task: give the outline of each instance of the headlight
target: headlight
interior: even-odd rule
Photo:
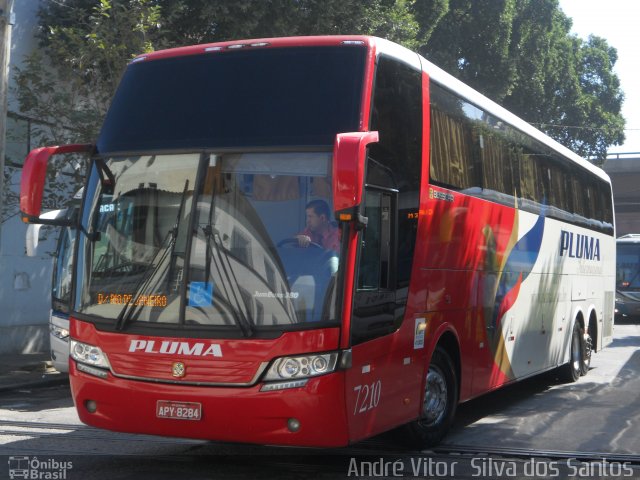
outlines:
[[[109,368],[109,363],[106,356],[99,347],[86,344],[73,340],[71,340],[70,347],[70,354],[72,358],[78,362],[98,367]]]
[[[62,328],[53,324],[50,324],[50,330],[51,334],[59,339],[63,340],[68,341],[69,334],[69,330],[64,328]]]
[[[333,372],[336,368],[339,355],[337,351],[332,353],[318,354],[290,357],[282,357],[274,361],[264,377],[264,381],[281,381],[303,379]]]

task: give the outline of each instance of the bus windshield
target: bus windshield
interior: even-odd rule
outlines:
[[[627,243],[629,244],[618,243],[617,248],[617,257],[616,282],[618,291],[640,291],[640,243]]]
[[[181,325],[187,328],[229,329],[249,336],[259,329],[275,329],[311,322],[335,322],[335,281],[340,259],[340,242],[300,246],[297,235],[308,230],[309,203],[324,205],[325,230],[334,230],[334,240],[339,238],[337,226],[332,222],[330,152],[287,152],[283,153],[195,153],[112,157],[96,161],[89,180],[82,224],[79,277],[75,308],[79,313],[113,320],[114,328],[123,329],[133,325]],[[107,176],[114,181],[106,189],[100,179]]]

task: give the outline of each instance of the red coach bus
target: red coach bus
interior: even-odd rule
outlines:
[[[95,146],[44,147],[29,154],[23,172],[21,208],[25,221],[38,223],[46,166],[51,154],[87,151],[91,161],[77,225],[70,332],[71,339],[70,382],[79,417],[89,425],[119,431],[261,444],[343,446],[404,424],[419,446],[441,441],[453,419],[457,404],[516,381],[558,367],[570,381],[587,372],[592,353],[611,342],[615,284],[615,240],[611,187],[606,174],[417,55],[395,44],[377,38],[352,36],[250,40],[189,47],[146,54],[133,60],[123,76]]]

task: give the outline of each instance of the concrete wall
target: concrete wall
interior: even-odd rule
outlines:
[[[629,233],[640,233],[640,153],[628,154],[612,155],[608,157],[604,165],[604,169],[609,175],[612,181],[617,231],[617,236],[621,236]]]
[[[0,353],[7,353],[48,351],[48,320],[50,304],[50,285],[52,256],[45,251],[53,250],[56,231],[43,229],[43,237],[49,237],[38,250],[39,256],[30,258],[25,256],[25,241],[26,227],[18,217],[16,204],[6,205],[0,232],[2,236],[0,240]],[[40,0],[19,0],[14,2],[15,23],[12,30],[10,68],[9,112],[20,113],[12,88],[12,72],[25,55],[38,46],[34,38],[36,30],[36,13]],[[13,191],[12,204],[17,200],[15,196],[19,191],[20,174],[18,165],[22,162],[28,148],[25,124],[10,117],[7,121],[7,171],[13,174],[4,187]]]

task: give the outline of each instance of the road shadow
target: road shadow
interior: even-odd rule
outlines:
[[[460,405],[455,423],[449,436],[444,440],[443,444],[490,445],[505,447],[565,451],[601,452],[610,454],[637,455],[640,451],[640,431],[636,428],[640,421],[640,403],[637,396],[640,391],[640,336],[629,336],[617,337],[608,348],[609,358],[615,358],[615,348],[638,348],[611,379],[594,376],[599,372],[597,365],[575,383],[562,383],[556,370],[519,382]]]
[[[14,390],[6,390],[0,393],[0,409],[3,409],[20,412],[38,412],[45,408],[49,409],[54,408],[62,408],[73,407],[74,404],[72,399],[69,384],[46,387],[24,388],[17,388]]]

